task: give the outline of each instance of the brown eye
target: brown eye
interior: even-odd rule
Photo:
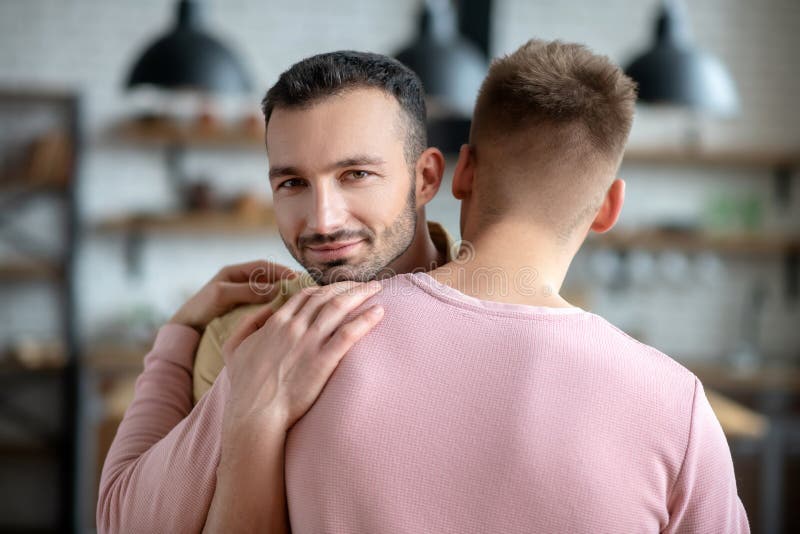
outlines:
[[[302,180],[294,178],[283,181],[278,185],[278,189],[290,189],[302,185]]]
[[[369,176],[370,173],[366,171],[360,170],[355,170],[353,171],[349,171],[349,176],[356,180],[361,180]]]

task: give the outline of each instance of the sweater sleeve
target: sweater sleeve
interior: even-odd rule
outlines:
[[[215,488],[220,452],[220,435],[224,406],[230,384],[225,369],[206,396],[192,409],[192,367],[199,336],[192,328],[168,323],[159,330],[153,347],[144,359],[144,371],[136,380],[134,397],[121,422],[102,469],[97,510],[97,528],[100,533],[200,532],[205,522]]]
[[[699,380],[695,378],[695,387],[688,442],[682,467],[671,493],[669,504],[669,522],[664,533],[702,533],[709,532],[746,533],[750,531],[746,513],[737,493],[736,483],[730,450],[720,425],[713,412]]]

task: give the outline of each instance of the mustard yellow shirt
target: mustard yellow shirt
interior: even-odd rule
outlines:
[[[224,365],[222,354],[222,346],[235,329],[241,318],[255,312],[265,306],[269,306],[276,310],[282,306],[290,297],[306,287],[314,286],[315,282],[305,271],[293,279],[281,281],[278,295],[270,303],[245,305],[236,308],[224,315],[216,318],[208,324],[200,341],[195,359],[193,371],[193,390],[194,402],[197,403],[204,393],[208,391]],[[438,223],[429,221],[428,227],[431,238],[438,251],[444,255],[447,263],[452,260],[452,254],[453,240],[445,228]]]

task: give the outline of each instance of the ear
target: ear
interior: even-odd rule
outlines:
[[[453,175],[452,192],[454,197],[459,200],[463,200],[471,194],[474,176],[475,162],[473,150],[470,145],[464,144],[460,148],[458,161]]]
[[[417,208],[424,206],[435,196],[439,189],[443,176],[445,165],[445,160],[441,151],[434,147],[430,147],[423,152],[418,159],[415,167],[416,175],[416,192]]]
[[[620,215],[624,201],[625,191],[625,182],[617,177],[611,185],[608,190],[601,206],[596,215],[589,229],[598,233],[603,233],[611,229],[617,221]]]

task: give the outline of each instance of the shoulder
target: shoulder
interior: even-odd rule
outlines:
[[[629,363],[647,367],[653,371],[657,371],[686,384],[687,388],[693,391],[696,377],[689,369],[667,354],[633,337],[601,316],[590,313],[591,320],[596,326],[604,331],[604,335],[612,346],[622,349],[622,353]]]
[[[593,314],[588,314],[593,325],[589,333],[581,342],[585,351],[590,351],[593,365],[586,371],[594,381],[601,377],[600,381],[609,393],[626,406],[629,415],[643,428],[650,428],[659,435],[669,434],[670,439],[661,438],[680,449],[684,444],[696,397],[699,381],[693,373],[678,361],[661,351],[632,337],[603,318]]]

